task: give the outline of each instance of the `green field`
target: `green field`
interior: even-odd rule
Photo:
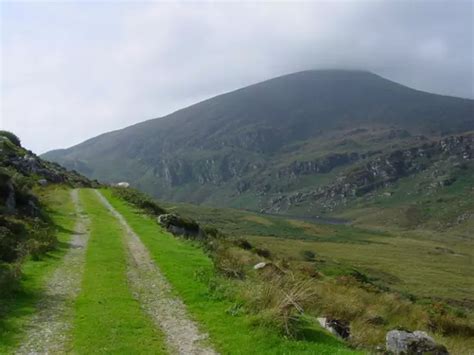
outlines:
[[[474,303],[472,291],[474,268],[473,260],[472,235],[469,231],[474,227],[474,221],[468,221],[450,230],[409,229],[391,226],[386,223],[377,225],[368,224],[368,220],[376,208],[354,210],[351,216],[357,215],[361,220],[359,226],[317,224],[313,222],[264,215],[232,209],[212,208],[187,204],[167,204],[168,209],[196,219],[204,225],[214,226],[230,237],[246,238],[257,246],[267,248],[277,256],[299,264],[304,262],[303,251],[309,250],[315,253],[319,259],[327,261],[316,265],[324,271],[329,261],[332,268],[339,263],[342,269],[354,267],[365,273],[376,282],[387,287],[422,298],[427,297],[442,299],[451,303],[471,308]],[[473,199],[466,199],[466,203],[472,203]],[[379,209],[379,213],[390,213]]]

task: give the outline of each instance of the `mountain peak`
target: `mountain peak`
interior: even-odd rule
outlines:
[[[241,191],[245,190],[245,181],[264,180],[276,166],[285,166],[301,159],[314,159],[325,153],[342,152],[350,157],[352,153],[364,156],[372,150],[390,147],[394,142],[419,135],[433,136],[474,130],[474,106],[471,100],[436,95],[414,90],[363,70],[324,69],[303,71],[278,77],[211,98],[158,119],[150,120],[124,129],[99,136],[69,149],[47,153],[46,157],[82,172],[88,176],[108,181],[128,181],[148,192],[161,197],[198,202],[211,199],[214,193],[218,195],[230,185]],[[289,189],[290,183],[280,190]],[[299,187],[305,187],[309,180]]]

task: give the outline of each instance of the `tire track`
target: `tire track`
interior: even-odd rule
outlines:
[[[37,306],[38,312],[33,316],[28,324],[24,340],[15,354],[58,354],[70,351],[69,347],[72,325],[74,316],[73,311],[74,301],[79,293],[84,268],[85,254],[88,238],[87,228],[88,220],[84,214],[79,201],[78,190],[74,189],[71,194],[77,216],[77,221],[72,235],[69,242],[69,248],[61,262],[46,283],[44,292]]]
[[[185,306],[181,300],[172,295],[170,285],[152,260],[148,251],[139,238],[133,231],[124,218],[108,201],[100,192],[96,190],[97,195],[110,212],[118,219],[125,231],[125,237],[128,254],[128,277],[134,296],[138,299],[146,313],[150,316],[156,326],[160,327],[166,336],[167,344],[171,352],[175,352],[185,355],[193,354],[208,355],[217,354],[214,350],[202,343],[208,336],[199,331],[197,325],[190,319]]]

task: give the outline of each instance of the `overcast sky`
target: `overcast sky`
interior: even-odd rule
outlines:
[[[1,2],[1,116],[0,127],[18,133],[25,146],[39,153],[52,149],[68,147],[98,134],[152,118],[158,117],[208,97],[279,75],[308,69],[331,68],[354,68],[368,70],[409,86],[431,92],[473,98],[473,19],[473,1],[410,1],[365,1],[233,3],[95,2],[88,1],[66,2]]]

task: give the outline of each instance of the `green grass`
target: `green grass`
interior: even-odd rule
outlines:
[[[84,208],[91,220],[89,245],[87,249],[85,271],[81,292],[76,302],[75,313],[73,349],[80,354],[157,354],[166,353],[162,334],[152,324],[141,309],[139,303],[133,298],[127,282],[126,271],[126,259],[122,228],[116,220],[99,201],[93,190],[81,190],[80,195]]]
[[[204,274],[210,275],[214,272],[212,262],[201,248],[189,242],[175,238],[168,233],[163,231],[152,218],[144,215],[129,205],[113,196],[109,190],[103,190],[104,194],[115,208],[122,214],[149,250],[153,258],[174,288],[175,292],[182,298],[192,315],[210,335],[212,342],[219,351],[224,354],[335,354],[345,354],[354,353],[342,343],[318,328],[308,329],[305,340],[292,340],[279,335],[274,330],[262,326],[258,327],[252,323],[252,317],[246,314],[234,314],[230,311],[235,308],[235,304],[223,297],[217,297],[215,292],[210,291],[208,283],[198,276]]]
[[[53,251],[49,253],[39,260],[28,259],[23,266],[23,274],[19,289],[13,293],[0,299],[0,354],[12,353],[21,340],[24,333],[24,326],[36,310],[36,305],[40,298],[45,281],[61,260],[67,249],[67,243],[71,235],[75,222],[75,213],[74,206],[70,197],[70,190],[64,187],[53,186],[46,189],[42,189],[37,191],[41,201],[45,204],[48,213],[56,227],[56,234],[58,241],[58,247]]]

